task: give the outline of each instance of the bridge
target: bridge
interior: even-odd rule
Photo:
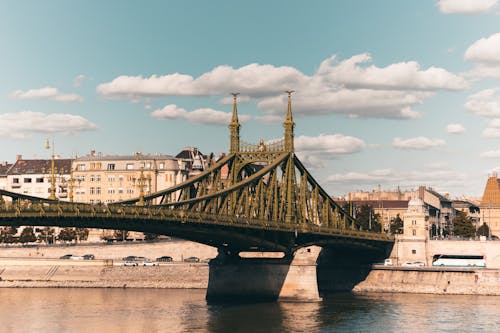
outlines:
[[[107,205],[65,202],[0,190],[0,225],[52,226],[128,230],[173,236],[217,247],[220,255],[210,263],[210,278],[207,299],[219,296],[235,297],[249,295],[268,296],[272,298],[310,300],[319,299],[316,270],[318,258],[321,251],[327,257],[349,256],[358,262],[367,264],[387,257],[395,239],[391,235],[362,229],[361,225],[335,202],[316,181],[296,156],[294,150],[294,126],[291,104],[291,92],[289,92],[283,139],[255,144],[240,142],[240,125],[237,112],[237,94],[234,94],[232,119],[230,125],[230,153],[212,164],[203,172],[176,186],[154,193]],[[262,258],[262,252],[279,252],[282,258]]]

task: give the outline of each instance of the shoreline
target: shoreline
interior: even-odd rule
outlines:
[[[202,259],[213,258],[217,255],[217,249],[197,243],[174,239],[174,240],[149,243],[103,244],[87,245],[83,246],[17,247],[0,248],[0,288],[145,288],[168,289],[204,289],[208,288],[209,268],[208,263],[187,263],[182,259],[194,256]],[[500,269],[491,269],[420,267],[414,268],[406,267],[373,265],[368,275],[350,291],[356,294],[375,292],[380,293],[413,293],[436,294],[478,295],[500,296]],[[129,255],[143,256],[152,259],[166,255],[171,256],[174,261],[153,266],[124,267],[122,258]],[[83,260],[57,259],[68,252],[74,255],[94,254],[97,260]],[[334,292],[324,288],[320,285],[322,292]]]

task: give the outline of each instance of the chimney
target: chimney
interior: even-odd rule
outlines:
[[[18,160],[22,160],[22,155],[18,154],[17,156],[16,154],[16,162]]]
[[[93,157],[95,156],[96,152],[95,150],[91,150],[90,152],[90,156]]]

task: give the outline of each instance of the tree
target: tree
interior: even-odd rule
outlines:
[[[488,237],[490,235],[490,231],[489,226],[485,223],[484,223],[478,228],[477,233],[477,235],[480,236],[484,236]]]
[[[61,229],[57,238],[62,241],[72,241],[76,239],[76,232],[74,228],[65,228]]]
[[[114,234],[115,239],[124,241],[125,240],[127,239],[129,232],[126,230],[116,230],[115,229]]]
[[[20,236],[19,238],[19,242],[22,243],[26,243],[35,242],[37,238],[36,237],[33,230],[33,227],[25,227],[22,231]]]
[[[18,239],[18,238],[14,236],[17,234],[17,228],[12,226],[8,226],[1,229],[1,241],[5,243],[15,243]]]
[[[390,229],[390,233],[393,234],[403,234],[403,220],[401,219],[399,214],[397,214],[396,218],[391,221]]]
[[[158,239],[159,235],[158,234],[150,233],[144,233],[145,240],[149,241]]]
[[[47,227],[43,227],[45,228],[41,229],[40,233],[38,237],[38,241],[42,241],[48,244],[52,244],[54,242],[54,238],[55,232],[54,228]]]
[[[83,241],[87,240],[89,234],[89,230],[86,228],[76,228],[75,231],[77,238],[78,241]]]
[[[454,234],[455,236],[468,237],[474,237],[475,235],[475,229],[472,223],[472,220],[465,212],[459,211],[452,221]]]
[[[364,230],[377,231],[381,232],[380,214],[374,213],[370,205],[365,204],[360,207],[356,209],[356,219],[360,224],[362,229]]]

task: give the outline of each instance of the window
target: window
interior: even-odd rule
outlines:
[[[44,182],[44,178],[36,178],[36,183],[43,183]]]
[[[32,178],[24,178],[24,183],[31,183],[32,182]]]
[[[159,169],[164,169],[165,167],[165,163],[164,162],[160,162],[159,165]]]
[[[414,249],[412,249],[412,254],[416,254],[416,250]]]
[[[15,184],[19,184],[19,178],[13,178],[13,183]]]
[[[414,236],[416,236],[416,230],[412,230],[413,237]]]
[[[148,162],[145,164],[145,168],[147,169],[151,169],[151,164],[152,163]]]
[[[94,194],[95,192],[95,191],[94,187],[90,187],[89,192],[89,194]]]
[[[114,182],[115,180],[115,176],[113,175],[108,175],[108,182]]]
[[[94,175],[90,175],[90,182],[94,182],[95,178],[95,176]]]
[[[127,163],[126,166],[126,170],[132,170],[134,169],[134,165],[131,163]]]
[[[96,170],[100,170],[102,166],[102,163],[100,162],[96,162],[95,164],[95,168]]]
[[[85,169],[85,164],[78,164],[76,169],[79,171],[85,171],[86,167]]]
[[[107,170],[115,170],[115,164],[113,163],[109,163],[107,166]]]
[[[123,188],[118,188],[118,193],[121,194],[123,193]]]
[[[118,178],[119,181],[123,181],[124,177],[123,175],[119,175]]]
[[[94,170],[95,168],[95,163],[90,163],[90,170]]]
[[[114,194],[115,192],[114,188],[108,188],[108,194]]]
[[[101,194],[101,189],[102,188],[98,187],[96,189],[96,194]]]
[[[100,182],[101,178],[101,176],[100,175],[96,175],[96,182]]]

